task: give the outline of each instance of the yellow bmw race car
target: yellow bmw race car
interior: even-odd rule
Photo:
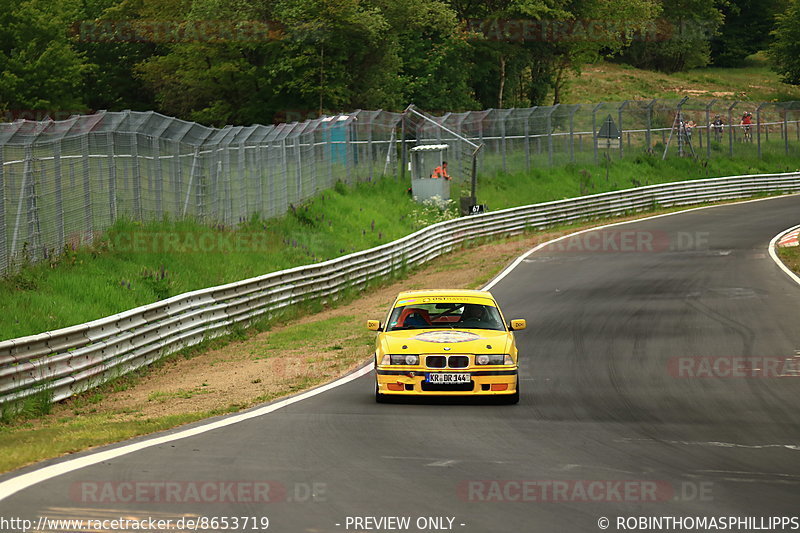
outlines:
[[[375,355],[376,381],[376,402],[385,402],[389,397],[430,395],[439,396],[495,396],[509,403],[517,403],[519,399],[518,354],[513,331],[526,328],[526,320],[516,319],[506,323],[493,296],[488,291],[472,290],[426,290],[401,292],[389,311],[386,321],[369,320],[366,327],[378,332]]]

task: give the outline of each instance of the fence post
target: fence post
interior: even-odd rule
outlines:
[[[740,102],[734,101],[728,108],[728,122],[729,130],[728,128],[729,134],[729,156],[733,158],[733,145],[734,127],[732,119],[732,115],[734,107]]]
[[[117,199],[116,176],[114,141],[113,132],[106,133],[108,152],[107,154],[109,167],[108,173],[109,185],[109,209],[110,223],[113,224],[117,217]],[[56,172],[60,173],[60,169]]]
[[[658,99],[653,99],[646,107],[647,112],[646,117],[647,121],[646,134],[646,141],[647,147],[646,149],[648,153],[652,150],[652,110]]]
[[[575,159],[574,140],[574,117],[576,113],[580,106],[573,106],[572,110],[569,117],[569,135],[570,157],[570,162],[574,163]]]
[[[6,193],[4,171],[4,149],[3,145],[0,145],[0,274],[6,273],[8,269],[7,236],[7,230],[8,226],[5,219],[5,203]]]
[[[240,209],[239,218],[241,222],[247,219],[250,213],[250,187],[248,187],[246,175],[247,164],[246,149],[245,142],[241,141],[238,146],[239,153],[238,156],[238,168],[240,199]],[[252,176],[252,171],[250,173]]]
[[[221,178],[224,189],[223,193],[224,197],[223,216],[224,223],[228,228],[234,224],[233,201],[231,166],[231,151],[230,140],[225,139],[224,156],[222,162],[222,174]]]
[[[598,148],[597,133],[596,114],[599,109],[605,104],[599,103],[594,106],[592,110],[592,138],[593,142],[594,162],[596,165],[598,162]]]
[[[713,99],[706,105],[705,112],[705,118],[706,128],[707,136],[706,134],[707,146],[707,156],[710,160],[711,156],[711,131],[712,129],[710,125],[710,111],[711,107],[715,104],[717,100]]]
[[[178,140],[173,140],[172,143],[172,170],[171,174],[173,177],[172,184],[173,198],[174,204],[173,211],[175,218],[179,218],[181,211],[181,205],[183,182],[183,175],[181,157],[181,142]]]
[[[556,104],[551,107],[547,113],[547,119],[546,123],[548,140],[548,164],[552,167],[553,161],[553,146],[552,115],[556,108],[561,104]]]
[[[401,119],[401,134],[400,138],[401,146],[401,160],[400,179],[401,183],[405,183],[405,178],[407,163],[406,131],[407,127],[407,123],[406,114],[404,113]]]
[[[623,123],[623,114],[625,107],[629,104],[629,100],[624,100],[621,104],[618,109],[619,133],[619,158],[622,159],[624,155],[624,147],[623,134],[624,130]]]
[[[367,125],[367,141],[368,163],[368,181],[372,182],[374,178],[373,171],[373,160],[374,156],[373,145],[373,121],[375,117],[373,114],[367,114],[369,121]]]
[[[81,143],[83,170],[84,196],[85,230],[87,237],[86,242],[92,244],[94,235],[93,218],[93,209],[91,195],[91,178],[89,152],[89,134],[85,134],[81,136]]]
[[[163,204],[162,200],[164,184],[163,174],[160,153],[160,138],[156,136],[152,136],[151,139],[153,160],[155,168],[155,184],[154,184],[156,200],[156,216],[157,220],[161,220],[163,217]]]
[[[524,133],[525,139],[524,143],[526,160],[526,169],[530,170],[531,165],[530,148],[530,130],[529,121],[531,116],[537,107],[533,107],[534,111],[529,112],[525,117],[524,124]]]
[[[788,134],[788,116],[790,108],[787,104],[784,110],[783,117],[783,127],[782,134],[783,132],[785,151],[785,155],[789,155]]]
[[[345,152],[346,174],[346,181],[348,184],[352,184],[351,175],[351,142],[351,132],[354,124],[352,121],[348,121],[345,130]],[[285,150],[285,140],[284,142],[284,152]]]
[[[200,155],[200,146],[195,147],[195,153],[194,157],[196,162],[195,166],[193,162],[192,174],[195,182],[195,215],[199,220],[204,221],[210,220],[207,207],[209,204],[210,196],[208,184],[208,176],[210,176],[210,170],[208,175],[203,171],[204,167],[203,159]],[[187,188],[187,201],[189,192],[192,187]]]
[[[500,113],[501,139],[500,143],[501,145],[501,150],[502,168],[504,172],[507,172],[507,160],[506,145],[507,141],[506,136],[506,120],[509,115],[514,110],[509,110]]]
[[[64,220],[63,197],[62,175],[61,166],[61,140],[54,143],[54,179],[55,201],[55,207],[56,211],[55,216],[56,227],[57,249],[58,252],[62,252],[66,244],[65,237]],[[0,221],[4,218],[0,216]]]
[[[288,161],[286,143],[286,138],[285,136],[280,139],[282,180],[281,187],[283,201],[279,211],[277,213],[281,214],[285,213],[290,202],[289,195],[289,178]],[[346,151],[345,155],[346,161],[348,156],[348,155]],[[347,176],[349,179],[349,166],[348,168]]]
[[[760,160],[762,156],[761,139],[761,109],[764,103],[757,105],[756,112],[757,138],[757,149],[758,157]]]
[[[138,134],[135,132],[131,132],[130,135],[132,184],[133,192],[133,211],[135,220],[143,220],[143,203],[141,183],[141,177],[138,152]]]
[[[300,135],[296,134],[294,141],[294,147],[296,163],[296,194],[296,198],[298,203],[303,200],[302,171],[302,160],[300,146]]]
[[[263,185],[265,170],[264,158],[266,157],[266,150],[264,145],[259,143],[254,148],[256,160],[257,172],[256,190],[257,198],[256,207],[261,218],[265,217],[265,206]]]

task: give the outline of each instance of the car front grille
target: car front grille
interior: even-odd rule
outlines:
[[[440,355],[430,355],[425,358],[426,366],[429,368],[447,368],[460,369],[469,367],[470,358],[466,355],[452,355],[448,357]]]
[[[448,366],[451,368],[465,368],[469,366],[469,357],[464,355],[453,355],[448,358]]]
[[[446,356],[441,356],[435,355],[437,356],[426,356],[426,365],[430,368],[445,368],[446,364]]]

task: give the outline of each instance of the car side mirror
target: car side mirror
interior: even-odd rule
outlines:
[[[526,320],[524,319],[512,319],[510,323],[510,329],[513,331],[517,331],[526,329],[527,325]]]
[[[381,324],[379,320],[368,320],[367,323],[367,328],[372,331],[382,331],[382,329]]]

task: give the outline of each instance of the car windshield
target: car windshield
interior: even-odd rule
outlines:
[[[390,316],[387,331],[414,329],[446,328],[451,329],[462,328],[475,329],[506,330],[497,307],[471,303],[453,303],[415,304],[395,307]]]

